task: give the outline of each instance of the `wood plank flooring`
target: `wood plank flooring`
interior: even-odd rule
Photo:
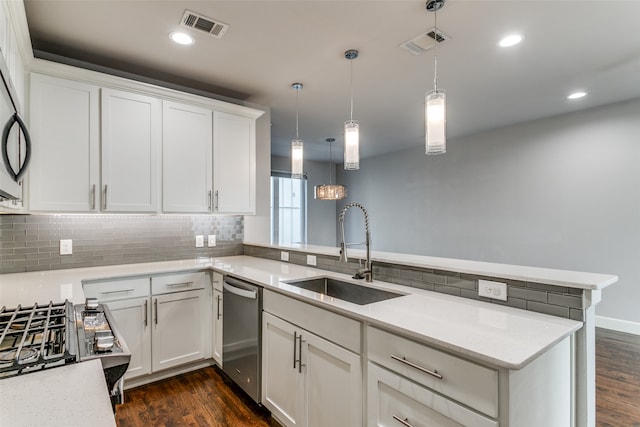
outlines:
[[[596,329],[596,419],[598,427],[640,427],[640,336],[627,334],[603,329]]]
[[[216,368],[211,367],[126,391],[124,404],[117,407],[116,422],[119,427],[167,427],[188,426],[211,427],[269,427],[276,425],[270,418],[268,412],[249,399]],[[602,329],[596,329],[596,418],[598,427],[640,427],[640,337]]]

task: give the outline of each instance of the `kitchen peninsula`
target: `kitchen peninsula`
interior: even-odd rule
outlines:
[[[540,413],[557,426],[566,421],[583,426],[593,410],[589,395],[589,371],[594,355],[590,349],[593,330],[592,313],[601,289],[615,282],[616,276],[390,254],[374,253],[374,281],[371,286],[406,295],[385,301],[360,306],[290,285],[288,281],[325,276],[353,282],[346,274],[327,270],[342,268],[337,262],[337,248],[286,248],[246,244],[244,253],[251,255],[26,273],[0,275],[0,300],[2,305],[26,304],[34,301],[68,299],[78,303],[84,301],[83,282],[146,275],[208,270],[237,277],[262,286],[272,299],[304,304],[357,322],[358,330],[370,338],[357,341],[355,349],[362,364],[363,382],[369,377],[368,393],[361,401],[365,408],[369,403],[368,417],[372,416],[373,395],[385,400],[383,392],[372,387],[373,381],[389,383],[386,361],[377,357],[387,342],[421,351],[461,363],[492,384],[469,385],[469,393],[455,389],[448,390],[427,384],[422,390],[422,398],[436,399],[436,409],[458,412],[462,418],[480,419],[487,425],[523,425],[521,421],[535,422],[535,415]],[[573,319],[568,308],[566,318],[455,296],[433,291],[436,285],[447,288],[470,285],[478,276],[508,282],[510,295],[535,295],[533,283],[539,289],[548,286],[547,298],[554,303],[563,295],[569,304],[580,300],[582,319]],[[434,282],[431,290],[418,289],[418,277]],[[283,262],[266,259],[280,255],[283,250],[289,251],[290,262]],[[317,256],[317,268],[297,264],[305,264],[307,253]],[[389,282],[412,277],[414,286]],[[479,397],[472,394],[478,387],[486,392]],[[575,395],[576,413],[569,411]],[[572,379],[577,385],[575,393],[571,389]],[[430,392],[435,389],[449,398]],[[418,378],[418,382],[424,385],[427,380]]]

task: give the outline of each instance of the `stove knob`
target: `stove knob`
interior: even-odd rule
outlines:
[[[98,299],[96,298],[86,298],[85,305],[85,309],[88,310],[97,310],[99,306]]]

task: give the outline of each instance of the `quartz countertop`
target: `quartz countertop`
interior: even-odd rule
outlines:
[[[14,306],[68,299],[75,303],[84,302],[83,282],[112,278],[211,269],[238,277],[272,290],[376,326],[382,327],[432,345],[496,366],[511,369],[520,369],[558,342],[582,327],[580,322],[528,311],[377,281],[368,284],[353,280],[347,275],[281,262],[246,256],[231,256],[218,258],[175,261],[0,275],[0,306]],[[359,284],[394,291],[405,295],[401,297],[362,306],[322,295],[287,284],[286,281],[319,276],[329,276]]]
[[[591,290],[600,290],[618,281],[618,276],[609,274],[592,273],[548,268],[515,265],[438,257],[371,251],[372,262],[395,263],[409,266],[459,272],[469,274],[552,285]],[[339,248],[322,246],[297,244],[286,246],[275,245],[260,243],[245,242],[245,244],[250,245],[283,250],[301,251],[320,255],[339,256]],[[365,251],[361,249],[354,249],[348,248],[349,257],[360,258],[365,258]]]
[[[45,426],[50,427],[83,427],[89,425],[97,427],[115,427],[116,425],[100,360],[94,359],[89,361],[67,365],[0,380],[0,426],[27,427]]]

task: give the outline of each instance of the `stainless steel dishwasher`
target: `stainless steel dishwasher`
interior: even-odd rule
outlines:
[[[259,403],[261,398],[260,387],[261,372],[260,368],[261,364],[260,356],[261,336],[262,288],[244,281],[225,275],[223,285],[223,371],[255,401]]]

